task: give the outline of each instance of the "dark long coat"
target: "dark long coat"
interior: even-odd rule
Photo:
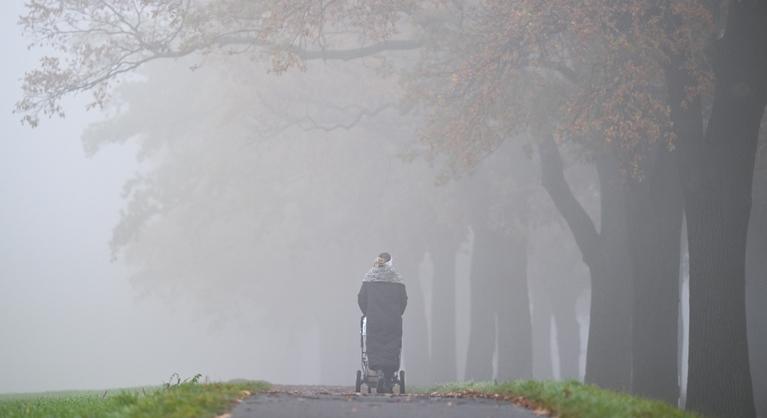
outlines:
[[[405,286],[402,282],[388,281],[364,281],[358,295],[358,304],[363,313],[367,318],[367,332],[366,343],[369,365],[373,369],[399,369],[400,361],[400,353],[402,345],[402,319],[407,303],[407,295]]]

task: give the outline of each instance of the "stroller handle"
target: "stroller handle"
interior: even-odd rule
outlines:
[[[360,346],[364,354],[364,340],[366,333],[366,316],[362,315],[360,319]]]

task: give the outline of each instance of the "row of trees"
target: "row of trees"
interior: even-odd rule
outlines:
[[[371,256],[382,247],[395,248],[396,265],[407,276],[411,300],[406,323],[406,359],[414,384],[456,380],[458,363],[456,341],[456,301],[469,296],[457,293],[456,259],[469,236],[473,236],[473,252],[487,259],[473,258],[472,266],[480,271],[476,276],[496,275],[472,295],[482,316],[472,315],[478,329],[488,330],[487,322],[515,323],[528,328],[526,337],[506,340],[523,344],[526,361],[502,358],[506,365],[527,367],[527,373],[497,372],[505,377],[530,375],[530,323],[526,288],[526,246],[514,246],[517,262],[504,261],[503,253],[484,255],[499,243],[527,235],[527,208],[534,185],[526,184],[531,164],[523,154],[510,148],[469,179],[436,187],[434,170],[422,162],[404,162],[399,154],[413,147],[412,128],[398,114],[384,113],[348,132],[335,126],[347,124],[345,112],[330,108],[328,103],[364,103],[375,90],[375,101],[386,100],[393,83],[372,84],[349,68],[326,67],[323,74],[290,74],[273,81],[246,61],[209,59],[202,69],[189,73],[188,64],[151,66],[141,72],[148,80],[127,85],[119,91],[121,105],[130,109],[90,128],[83,137],[90,153],[109,143],[138,141],[146,170],[126,184],[127,207],[112,239],[113,251],[138,267],[133,283],[140,288],[172,298],[182,287],[215,315],[226,318],[242,315],[238,304],[227,303],[229,312],[219,306],[224,300],[245,297],[244,303],[255,303],[286,329],[310,311],[323,312],[316,325],[327,331],[342,318],[356,317],[350,295]],[[494,333],[471,339],[485,356],[469,355],[477,365],[467,372],[479,378],[493,378],[493,352],[513,354],[513,350],[496,349]],[[332,360],[338,341],[356,341],[343,326],[338,338],[330,338],[322,360],[331,370],[324,374],[327,381],[344,382],[350,357]],[[526,299],[509,306],[496,290],[510,267],[517,271],[519,289],[513,291]],[[305,105],[313,100],[305,91],[312,88],[320,106],[294,107],[298,96]],[[260,86],[258,95],[240,95],[244,86]],[[274,305],[276,300],[291,300],[289,313]],[[532,223],[550,223],[552,210]],[[418,276],[425,259],[433,272]],[[555,242],[562,237],[550,233],[545,238]],[[296,295],[293,285],[308,286]],[[516,166],[516,175],[501,174]],[[520,314],[501,314],[512,307]],[[345,86],[344,95],[330,94]],[[150,93],[163,90],[161,100]],[[274,280],[252,279],[266,274]],[[369,77],[368,68],[356,68]]]
[[[461,2],[271,0],[262,2],[155,0],[128,2],[33,0],[20,22],[38,44],[55,47],[59,52],[26,75],[25,94],[16,108],[28,123],[37,124],[40,116],[62,113],[61,98],[72,92],[93,91],[95,106],[105,105],[119,77],[157,59],[243,55],[268,61],[273,72],[304,68],[315,59],[374,62],[379,72],[397,74],[404,84],[404,97],[397,106],[421,127],[421,145],[414,150],[440,162],[445,178],[458,178],[500,149],[503,142],[524,138],[537,152],[543,186],[568,225],[592,277],[586,381],[675,402],[679,395],[678,327],[680,243],[689,250],[690,304],[688,408],[716,416],[755,417],[746,323],[746,254],[758,250],[763,232],[752,225],[751,243],[747,248],[753,182],[761,120],[767,98],[767,4],[763,1],[538,1],[534,0]],[[444,236],[439,245],[417,244],[408,236],[412,267],[426,251],[433,257],[437,277],[454,277],[450,261],[470,224],[475,246],[472,258],[472,336],[466,377],[488,376],[488,341],[498,340],[498,374],[512,377],[530,375],[529,347],[513,347],[517,342],[531,340],[528,307],[524,262],[527,235],[513,225],[528,225],[529,202],[517,193],[508,205],[497,190],[515,190],[514,179],[521,177],[511,170],[484,187],[472,187],[457,196],[468,201],[459,222],[449,213],[430,236]],[[431,302],[432,370],[446,369],[445,380],[455,376],[445,364],[455,364],[455,352],[433,350],[437,341],[454,340],[454,285],[449,281],[435,281]],[[560,152],[563,146],[577,147],[582,158],[593,163],[598,173],[599,218],[587,212],[568,184]],[[150,198],[135,199],[115,237],[118,248],[168,208]],[[341,130],[299,115],[284,124],[311,130]],[[758,254],[749,258],[756,290],[764,281]],[[352,110],[357,121],[380,113],[388,104]],[[161,226],[171,238],[189,223]],[[234,228],[258,218],[220,220]],[[418,51],[417,59],[393,58],[388,52],[412,53]],[[299,209],[289,206],[263,210],[290,214]],[[751,345],[764,338],[753,323]],[[507,320],[494,334],[487,322]],[[301,214],[281,218],[287,229]],[[500,353],[522,353],[505,363]],[[759,308],[753,303],[753,320],[758,320]],[[199,205],[181,200],[188,210]],[[235,267],[248,260],[230,260]],[[230,167],[250,168],[245,162]]]

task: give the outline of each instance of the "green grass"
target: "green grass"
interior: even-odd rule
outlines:
[[[235,401],[252,393],[265,392],[271,385],[262,382],[218,383],[198,383],[195,377],[189,381],[165,385],[161,387],[125,389],[105,391],[93,391],[53,392],[37,394],[18,394],[0,395],[0,417],[29,418],[184,418],[214,417],[229,410]]]
[[[488,383],[458,383],[441,386],[431,391],[454,396],[477,396],[506,399],[526,407],[563,418],[652,418],[656,417],[671,418],[701,418],[700,415],[683,411],[663,402],[649,400],[618,392],[602,389],[592,385],[587,385],[574,381],[559,382],[551,381],[514,381],[500,384]]]

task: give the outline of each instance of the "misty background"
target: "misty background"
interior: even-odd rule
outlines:
[[[357,293],[362,276],[378,252],[390,251],[409,288],[411,300],[405,319],[406,334],[411,313],[429,311],[435,256],[424,250],[432,239],[419,231],[440,222],[456,249],[457,378],[464,375],[469,332],[469,280],[473,235],[466,225],[468,207],[454,208],[482,179],[443,183],[444,172],[422,160],[410,161],[416,126],[389,109],[398,95],[396,79],[372,77],[378,69],[367,63],[350,70],[323,64],[309,72],[275,77],[247,59],[222,62],[207,57],[201,70],[189,71],[198,61],[164,62],[148,66],[124,92],[124,100],[112,118],[82,110],[85,100],[71,99],[65,119],[51,121],[34,130],[20,125],[10,110],[3,116],[2,167],[2,244],[0,392],[14,392],[127,386],[159,383],[175,372],[187,377],[199,372],[216,380],[246,377],[278,382],[348,384],[359,362]],[[179,214],[178,224],[144,232],[156,235],[127,247],[123,258],[112,259],[130,235],[130,220],[119,216],[131,203],[121,193],[126,182],[141,180],[149,172],[167,179],[213,182],[188,195],[190,214]],[[578,344],[585,347],[588,300],[585,270],[563,224],[550,221],[555,209],[547,207],[540,240],[533,241],[532,278],[568,272],[568,298],[579,303]],[[12,57],[2,69],[2,94],[8,110],[20,94],[20,77],[38,58],[29,52],[16,24],[24,2],[3,3],[2,48]],[[548,356],[567,351],[576,353],[575,377],[582,377],[585,355],[577,349],[556,347],[556,325],[543,309],[535,331],[547,352],[536,356],[536,375],[559,377],[560,364]],[[206,225],[197,248],[175,248],[163,239],[177,239],[178,228],[213,219],[228,225]],[[527,185],[515,185],[547,206],[546,195],[536,189],[534,168],[518,147],[508,146],[505,153],[521,162]],[[350,117],[348,105],[359,102],[384,110],[370,117]],[[130,264],[148,250],[164,256],[147,268]],[[563,284],[531,280],[530,294],[541,294]],[[543,255],[559,247],[571,258],[552,262]],[[437,382],[426,376],[409,375],[413,383]],[[426,369],[427,365],[416,365],[405,355],[404,368]],[[337,107],[326,107],[321,98],[332,96]],[[428,342],[428,329],[418,331],[421,343]],[[405,337],[405,346],[418,344]],[[465,224],[446,228],[448,222]]]
[[[619,42],[573,45],[567,36],[541,41],[564,71],[536,68],[514,59],[539,53],[508,54],[506,42],[527,35],[500,31],[493,11],[517,19],[517,10],[501,2],[480,3],[490,9],[426,7],[397,29],[396,36],[417,38],[423,51],[408,48],[346,60],[321,59],[292,62],[294,48],[259,53],[248,38],[217,48],[203,46],[179,59],[154,59],[110,85],[111,99],[102,111],[83,111],[90,98],[79,94],[64,101],[65,118],[44,119],[36,130],[23,126],[10,110],[22,94],[20,79],[46,50],[27,51],[15,18],[25,13],[22,2],[2,4],[2,42],[8,58],[0,79],[5,107],[0,154],[3,234],[0,258],[0,393],[158,384],[176,372],[183,377],[201,373],[213,380],[262,379],[276,383],[349,385],[359,362],[359,312],[356,297],[362,277],[378,253],[389,251],[408,288],[409,302],[404,318],[403,366],[412,385],[429,385],[456,380],[577,379],[685,405],[689,333],[698,335],[697,358],[699,405],[728,387],[730,364],[754,391],[758,410],[765,410],[764,310],[759,295],[764,295],[767,141],[764,127],[754,135],[756,169],[732,181],[754,189],[735,198],[678,174],[689,168],[676,159],[707,154],[666,153],[689,139],[670,140],[677,115],[668,113],[674,92],[654,58],[656,38],[640,31],[635,46],[647,54],[624,54]],[[584,92],[603,92],[614,77],[623,110],[636,111],[635,126],[606,109],[607,119],[579,120],[572,137],[554,137],[570,117],[567,101]],[[699,256],[698,334],[689,331],[689,240],[700,255],[723,255],[744,237],[748,226],[750,245],[717,265]],[[743,165],[736,158],[719,160],[698,159],[690,177],[719,180]],[[199,2],[189,11],[211,21],[209,37],[227,25],[233,11]],[[199,28],[182,24],[159,0],[158,13],[170,12],[164,25],[149,25],[148,37],[174,29],[194,42]],[[710,217],[706,206],[734,200],[753,215]],[[711,367],[707,339],[716,337],[722,352],[736,344],[740,352]],[[487,71],[479,44],[493,46],[510,67]],[[234,1],[227,5],[257,21],[281,18]],[[333,27],[329,35],[340,49],[354,44],[354,37]],[[705,5],[690,2],[691,22],[711,20]],[[19,108],[40,117],[32,88]],[[690,124],[701,124],[712,110],[707,97]],[[733,245],[707,235],[713,218]],[[750,352],[746,347],[741,285],[745,286]],[[325,48],[324,17],[321,13],[317,38],[308,40]],[[594,72],[605,56],[626,64]],[[682,226],[683,213],[694,214],[690,236]],[[116,48],[130,48],[135,37],[117,38]],[[720,299],[733,302],[726,314],[717,315]],[[738,324],[736,341],[729,338],[728,320]],[[618,7],[606,14],[608,20],[629,13]],[[751,408],[751,396],[729,395]],[[609,108],[598,94],[588,102]],[[690,35],[708,31],[691,23]],[[63,44],[83,41],[63,35]],[[707,335],[709,323],[722,334]],[[38,30],[53,24],[41,17]],[[463,26],[463,12],[475,13]]]
[[[80,137],[84,128],[99,118],[97,114],[84,112],[81,102],[74,102],[69,116],[33,130],[19,124],[17,115],[11,114],[14,98],[20,94],[20,77],[38,59],[27,50],[16,23],[23,10],[23,1],[0,3],[0,41],[7,60],[0,70],[0,95],[3,99],[2,130],[0,145],[0,222],[3,233],[0,244],[0,393],[131,386],[162,383],[175,371],[185,377],[201,372],[213,379],[228,379],[246,376],[260,377],[269,365],[250,361],[253,357],[252,347],[261,338],[225,323],[214,326],[181,294],[171,305],[155,297],[138,293],[128,281],[131,270],[120,262],[110,262],[109,242],[123,203],[120,193],[123,183],[142,167],[135,159],[136,147],[131,145],[106,147],[95,157],[86,156]]]

